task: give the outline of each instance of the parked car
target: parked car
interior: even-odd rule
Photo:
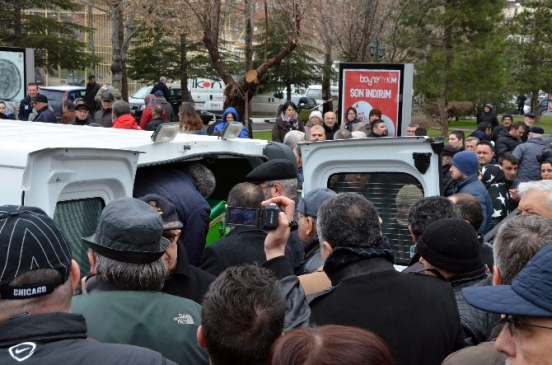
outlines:
[[[144,86],[129,98],[129,102],[131,109],[131,111],[134,115],[137,121],[139,122],[142,112],[145,108],[144,98],[151,92],[153,86]],[[178,110],[183,101],[182,98],[182,91],[180,87],[169,87],[170,97],[168,101],[171,105],[174,111],[175,115],[178,115]],[[202,121],[206,125],[213,121],[220,120],[221,114],[210,112],[212,111],[198,110],[196,106],[196,110]],[[192,99],[190,102],[194,102]]]
[[[317,109],[319,106],[314,98],[303,96],[297,95],[293,95],[291,96],[291,100],[297,107],[297,113],[300,114],[302,110],[309,110]],[[279,105],[278,111],[276,115],[277,117],[281,114],[283,106],[283,103]]]
[[[59,123],[63,114],[62,109],[63,102],[68,99],[73,101],[79,98],[84,98],[86,87],[70,86],[40,86],[39,91],[40,94],[45,95],[48,99],[49,106],[53,109],[55,115]]]

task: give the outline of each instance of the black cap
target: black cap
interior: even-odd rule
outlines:
[[[535,118],[535,114],[531,113],[526,113],[524,116],[526,117]]]
[[[37,94],[33,99],[34,102],[39,102],[48,103],[48,100],[46,96],[41,94]]]
[[[90,110],[87,104],[80,104],[76,105],[74,109],[77,110],[85,110],[89,111]]]
[[[272,159],[258,166],[249,173],[245,178],[246,182],[257,183],[261,183],[266,181],[283,180],[297,178],[297,168],[295,163],[287,159]]]
[[[131,263],[150,263],[159,259],[169,246],[169,241],[162,236],[163,230],[163,222],[157,210],[145,202],[132,198],[123,198],[112,202],[103,209],[94,235],[83,239],[91,249],[101,255],[117,261]]]
[[[465,220],[456,218],[443,219],[433,222],[426,228],[418,241],[417,245],[418,251],[423,258],[434,267],[457,274],[475,271],[484,267],[481,260],[478,236],[474,229]]]
[[[529,133],[542,134],[544,134],[544,132],[543,128],[539,127],[532,127],[529,129]]]
[[[57,287],[66,282],[70,275],[71,267],[71,253],[70,248],[62,233],[56,224],[45,212],[38,208],[23,206],[7,205],[0,207],[0,299],[27,299],[49,294]],[[41,280],[21,286],[9,286],[9,283],[26,272],[33,271],[40,269],[55,269],[62,275],[56,280]]]
[[[108,91],[107,91],[102,94],[102,101],[114,101],[114,97],[112,93]]]

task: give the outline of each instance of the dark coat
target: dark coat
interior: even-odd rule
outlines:
[[[501,156],[505,153],[509,153],[513,152],[516,147],[520,144],[520,140],[511,136],[508,132],[502,134],[497,138],[495,148],[497,158]]]
[[[35,122],[56,123],[57,123],[57,119],[55,115],[52,110],[50,110],[48,106],[46,106],[40,111],[38,111],[36,118],[32,121]]]
[[[67,124],[74,125],[84,126],[85,125],[89,125],[92,123],[94,123],[94,121],[91,115],[90,114],[86,117],[88,118],[84,121],[78,120],[76,118],[67,123]]]
[[[319,239],[317,233],[305,244],[304,253],[305,251],[304,257],[299,267],[295,270],[297,275],[301,275],[311,273],[316,271],[323,265],[324,261],[321,255]]]
[[[541,179],[540,166],[540,162],[538,162],[537,157],[542,151],[544,148],[544,144],[541,138],[533,138],[517,146],[512,153],[515,157],[519,159],[519,169],[516,177],[520,182],[537,181]]]
[[[177,263],[175,268],[166,281],[162,290],[165,293],[190,299],[200,304],[201,304],[204,296],[208,289],[210,284],[216,279],[216,277],[199,268],[190,265],[188,259],[184,244],[179,240],[177,248]]]
[[[134,188],[134,197],[140,197],[149,194],[158,194],[163,196],[175,205],[179,219],[184,225],[180,239],[185,245],[189,261],[191,265],[198,266],[201,261],[201,259],[209,226],[210,207],[208,203],[199,193],[196,189],[192,178],[182,171],[175,168],[160,167],[155,169],[138,170],[136,176]]]
[[[466,346],[472,346],[486,341],[490,336],[493,329],[500,319],[499,315],[481,310],[474,307],[467,303],[461,292],[461,288],[487,286],[491,285],[490,277],[485,272],[485,267],[479,270],[474,272],[456,275],[448,278],[453,288],[465,337]]]
[[[30,98],[31,97],[27,96],[20,101],[18,117],[19,120],[28,121],[29,116],[31,113],[33,108],[31,102]]]
[[[485,122],[489,122],[492,126],[494,128],[498,126],[499,125],[498,120],[496,114],[495,115],[492,111],[488,113],[482,111],[477,120],[478,125],[481,123]]]
[[[231,230],[228,235],[220,240],[213,243],[204,250],[200,268],[216,276],[220,275],[226,268],[242,264],[250,264],[257,263],[262,264],[266,262],[266,255],[264,251],[264,243],[267,233],[260,229],[249,227],[238,227]],[[286,255],[289,260],[291,265],[293,265],[293,255],[288,247],[286,247]]]
[[[371,258],[349,264],[333,272],[327,272],[333,287],[310,303],[311,311],[311,324],[321,325],[334,324],[358,327],[372,331],[383,339],[388,346],[397,365],[439,365],[450,353],[464,347],[464,338],[454,294],[450,284],[443,280],[425,275],[406,274],[396,271],[391,263],[384,258]]]
[[[96,104],[95,97],[98,92],[101,86],[97,83],[93,84],[87,83],[86,88],[84,99],[90,110],[90,113],[94,113],[98,109]]]
[[[297,130],[305,132],[304,124],[297,115],[298,120],[297,123],[297,128],[290,127],[285,125],[282,118],[280,117],[277,118],[272,130],[272,141],[277,142],[283,143],[284,138],[285,134],[291,130]]]
[[[338,124],[336,123],[333,128],[330,128],[325,124],[324,123],[322,124],[326,133],[326,140],[332,140],[334,139],[334,135],[339,129],[340,128]]]
[[[158,118],[151,120],[147,125],[145,129],[147,131],[155,131],[159,125],[165,122],[169,122],[161,118]]]
[[[57,313],[36,314],[24,316],[0,323],[0,363],[6,365],[24,364],[28,365],[47,364],[75,364],[88,365],[105,364],[138,365],[142,364],[161,365],[176,364],[165,358],[159,353],[145,348],[127,345],[102,343],[87,337],[87,327],[84,317],[78,314],[55,312]],[[20,352],[21,357],[30,356],[21,362],[13,358],[8,349],[13,346],[18,346],[13,348],[15,356]],[[37,346],[31,356],[29,352],[29,345],[22,345],[22,343],[32,341]]]
[[[159,82],[156,84],[155,84],[150,93],[150,94],[154,94],[155,92],[159,90],[163,92],[164,98],[168,101],[170,98],[170,92],[168,88],[165,83]]]
[[[94,122],[102,125],[102,126],[107,128],[111,128],[113,124],[112,115],[112,109],[110,108],[106,110],[102,109],[97,111],[94,115]]]

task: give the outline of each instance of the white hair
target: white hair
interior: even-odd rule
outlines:
[[[519,184],[518,189],[518,195],[521,197],[528,192],[533,191],[539,191],[544,192],[547,198],[547,204],[548,208],[552,213],[552,180],[542,180],[536,181],[523,182]]]
[[[367,136],[365,132],[361,131],[354,131],[350,134],[352,134],[352,139],[356,139],[367,138]]]

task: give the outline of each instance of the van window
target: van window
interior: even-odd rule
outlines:
[[[409,232],[407,219],[409,210],[413,204],[424,196],[423,188],[418,180],[407,173],[341,173],[332,175],[328,182],[328,187],[338,193],[347,192],[353,192],[361,194],[374,204],[382,221],[382,232],[389,240],[391,247],[395,253],[395,263],[401,265],[408,265],[416,251]]]
[[[73,258],[79,264],[82,276],[88,275],[90,268],[89,262],[87,254],[88,250],[88,246],[82,241],[82,237],[87,237],[94,234],[101,212],[105,205],[102,199],[98,198],[87,199],[58,202],[54,212],[54,220],[59,226],[70,246]]]
[[[322,90],[320,89],[308,89],[305,96],[310,97],[317,99],[321,99],[322,97]]]

